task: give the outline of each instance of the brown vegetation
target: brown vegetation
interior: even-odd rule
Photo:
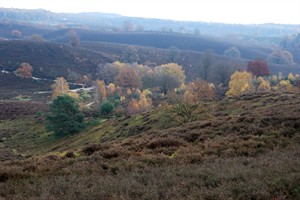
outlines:
[[[112,119],[99,126],[93,127],[80,135],[57,141],[49,152],[21,159],[5,153],[11,161],[1,162],[0,167],[0,197],[10,199],[26,198],[37,199],[95,199],[99,198],[108,199],[254,199],[299,199],[299,183],[300,165],[298,157],[300,148],[299,143],[300,117],[299,113],[300,97],[298,93],[262,94],[243,95],[236,98],[231,98],[212,103],[203,102],[201,112],[195,114],[193,121],[180,125],[174,121],[175,113],[169,112],[170,106],[139,115],[120,119]],[[19,140],[23,142],[27,135],[18,136],[18,128],[13,133],[10,126],[5,126],[7,131],[11,131],[3,143],[9,146]],[[35,144],[35,148],[47,149],[47,142],[42,144]],[[17,152],[22,149],[27,152],[26,146],[16,146]],[[0,127],[3,134],[3,123]],[[74,147],[82,141],[82,145]],[[10,139],[13,134],[15,139]]]

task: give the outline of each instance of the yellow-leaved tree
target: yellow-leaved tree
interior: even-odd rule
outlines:
[[[127,109],[127,114],[131,115],[147,111],[151,109],[152,107],[152,101],[151,96],[152,94],[150,90],[145,90],[142,92],[140,92],[139,98],[138,100],[134,99],[130,99],[132,100],[130,101]]]
[[[116,88],[114,83],[110,83],[108,86],[108,95],[109,97],[113,97],[114,96],[116,92]]]
[[[58,96],[64,95],[68,95],[75,99],[78,99],[79,97],[79,95],[75,92],[70,92],[69,90],[69,86],[65,79],[62,77],[58,77],[57,79],[56,77],[55,83],[51,86],[53,90],[52,95],[52,99],[54,99]]]
[[[257,79],[259,84],[257,90],[259,92],[267,92],[271,91],[270,81],[269,83],[269,81],[264,79],[265,78],[259,77]]]
[[[249,92],[253,90],[252,79],[252,74],[247,72],[240,72],[236,71],[231,77],[229,84],[229,89],[226,93],[227,96],[236,96]]]
[[[97,80],[95,81],[94,96],[94,100],[96,104],[97,105],[99,106],[102,101],[107,97],[107,93],[104,81],[102,80]]]

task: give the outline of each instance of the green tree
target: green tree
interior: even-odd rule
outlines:
[[[108,115],[114,111],[114,105],[113,103],[109,101],[106,101],[102,103],[100,107],[100,110],[101,114],[106,115]]]
[[[68,95],[61,95],[63,96],[58,96],[54,99],[52,104],[50,106],[50,113],[47,117],[46,129],[50,131],[52,131],[58,136],[65,136],[67,135],[76,133],[80,131],[85,127],[84,120],[84,115],[80,112],[78,103],[71,97]]]

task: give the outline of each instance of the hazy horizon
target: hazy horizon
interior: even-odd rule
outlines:
[[[33,0],[22,1],[18,0],[1,0],[0,7],[10,8],[31,9],[45,9],[53,12],[68,13],[91,12],[109,13],[132,17],[139,17],[165,19],[184,21],[195,21],[240,24],[263,24],[267,23],[284,24],[295,24],[300,25],[300,12],[298,11],[300,7],[300,0],[279,0],[275,1],[267,0],[255,0],[251,1],[241,0],[230,0],[226,1],[218,0],[203,1],[187,0],[184,1],[180,0],[175,1],[167,0],[161,1],[155,0],[151,1],[141,0],[85,0],[75,0],[71,2],[60,0],[45,1]]]

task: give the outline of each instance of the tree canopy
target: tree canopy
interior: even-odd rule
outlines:
[[[241,94],[245,93],[251,90],[252,88],[252,82],[251,84],[252,78],[252,74],[248,72],[240,72],[236,71],[231,77],[231,79],[229,83],[229,89],[226,93],[227,96],[237,96]]]
[[[270,74],[269,67],[266,61],[262,60],[253,60],[255,61],[250,61],[247,66],[247,71],[251,73],[255,76],[259,77],[260,76],[268,76]]]
[[[46,126],[47,130],[52,131],[58,136],[63,136],[76,133],[80,131],[85,127],[84,120],[84,115],[80,112],[78,103],[71,97],[68,95],[64,95],[60,96],[57,96],[53,101],[53,102],[50,106],[50,113],[47,117],[47,121]]]

